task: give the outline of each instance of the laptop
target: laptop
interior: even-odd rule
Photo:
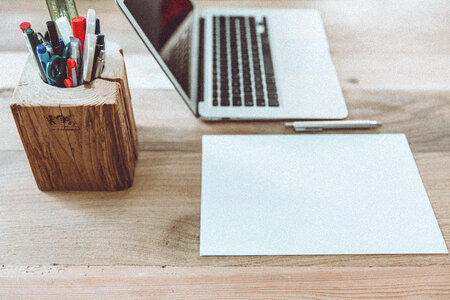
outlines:
[[[142,40],[195,116],[211,121],[220,120],[308,119],[344,119],[347,115],[347,109],[335,69],[330,56],[327,38],[319,12],[309,9],[199,8],[193,0],[115,0]]]

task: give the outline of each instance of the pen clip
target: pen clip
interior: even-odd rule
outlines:
[[[313,127],[309,128],[301,127],[295,127],[294,125],[294,130],[297,132],[314,132],[323,131],[323,128],[319,127]]]

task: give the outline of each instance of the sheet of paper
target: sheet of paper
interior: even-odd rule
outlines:
[[[336,254],[399,254],[448,253],[448,251],[406,138],[403,134],[348,134],[308,135],[249,135],[203,136],[200,256],[225,255],[313,255]]]

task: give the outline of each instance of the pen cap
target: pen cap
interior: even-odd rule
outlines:
[[[25,30],[24,33],[26,37],[27,41],[29,44],[31,48],[31,50],[35,55],[36,53],[36,48],[37,44],[33,34],[34,34],[34,31],[30,28],[29,28]]]
[[[64,42],[66,44],[70,42],[70,36],[72,36],[72,29],[67,18],[65,17],[61,17],[55,20],[55,22],[56,24],[62,39]]]
[[[45,54],[47,51],[47,49],[45,45],[44,44],[40,44],[38,45],[37,45],[36,49],[38,54]]]
[[[28,22],[22,22],[19,26],[23,33],[26,29],[31,28],[31,24]]]
[[[76,64],[75,60],[74,60],[70,58],[68,58],[67,61],[67,67],[70,68],[76,68]]]
[[[100,22],[99,18],[96,18],[95,34],[98,34],[96,35],[100,34]]]
[[[71,81],[69,78],[65,78],[67,79],[64,79],[64,84],[66,88],[70,88],[73,87],[72,79]]]
[[[79,39],[81,43],[82,48],[83,50],[85,40],[86,22],[86,18],[85,18],[81,16],[72,19],[72,27],[73,35],[74,37]]]

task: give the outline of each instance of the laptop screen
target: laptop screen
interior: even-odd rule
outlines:
[[[191,27],[188,19],[190,14],[193,10],[193,6],[190,0],[125,0],[124,4],[133,16],[136,21],[151,43],[159,53],[171,72],[185,91],[190,96],[189,72],[191,36]]]

